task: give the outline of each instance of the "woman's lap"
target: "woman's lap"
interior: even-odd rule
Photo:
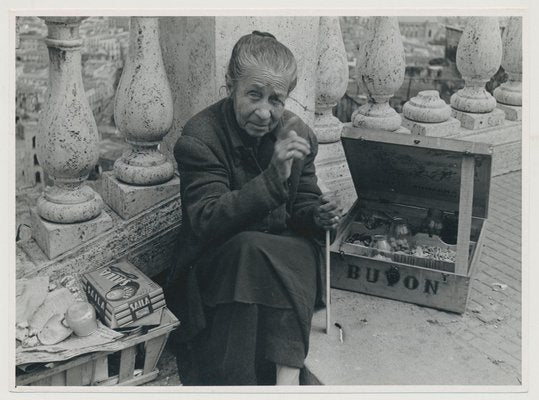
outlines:
[[[295,236],[277,235],[254,231],[246,231],[236,235],[220,246],[206,253],[197,264],[197,276],[205,304],[209,306],[232,302],[254,303],[277,308],[295,308],[294,305],[299,302],[302,306],[313,307],[316,293],[316,273],[319,260],[313,244],[307,239]]]
[[[308,338],[316,291],[316,273],[319,260],[316,248],[306,239],[300,237],[275,235],[258,232],[242,232],[209,253],[205,254],[197,264],[197,274],[207,312],[208,327],[196,341],[199,353],[204,384],[254,384],[256,367],[267,361],[301,368],[308,349]]]

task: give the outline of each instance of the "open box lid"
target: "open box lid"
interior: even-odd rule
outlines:
[[[428,208],[433,208],[452,212],[459,211],[461,191],[461,175],[463,160],[473,158],[475,169],[473,173],[473,195],[472,216],[483,218],[487,218],[491,171],[491,148],[488,144],[440,138],[421,136],[354,127],[346,124],[341,137],[347,161],[359,199],[363,199]],[[472,185],[471,179],[463,187]]]

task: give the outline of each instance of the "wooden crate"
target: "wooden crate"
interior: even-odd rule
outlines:
[[[487,215],[490,184],[491,150],[486,144],[402,134],[346,126],[343,131],[342,140],[347,160],[357,193],[358,199],[339,228],[331,249],[331,287],[370,294],[460,313],[465,311],[472,276],[483,246],[483,236]],[[374,253],[362,246],[346,243],[346,239],[351,233],[369,231],[359,220],[359,215],[377,212],[403,217],[417,226],[431,208],[442,210],[444,213],[458,215],[458,224],[455,262],[431,263],[409,256],[397,257],[393,254],[385,254],[390,260],[373,258]],[[370,234],[382,233],[374,229]]]
[[[67,361],[57,363],[51,368],[44,368],[28,373],[22,374],[16,377],[16,386],[79,386],[96,385],[100,386],[119,385],[129,386],[140,385],[155,379],[159,372],[156,366],[164,348],[170,332],[179,326],[179,321],[166,307],[162,315],[161,324],[148,330],[146,334],[135,336],[127,336],[121,339],[121,349],[115,352],[110,351],[96,352],[79,356]],[[119,357],[119,371],[117,375],[109,376],[107,371],[109,360],[114,357]],[[143,356],[143,368],[137,371],[135,369],[135,362],[137,355]]]

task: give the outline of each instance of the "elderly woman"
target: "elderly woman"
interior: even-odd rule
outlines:
[[[290,111],[285,110],[285,101],[297,83],[297,68],[293,53],[270,34],[256,31],[239,39],[233,49],[226,77],[227,97],[194,116],[186,125],[173,151],[180,171],[183,218],[177,263],[169,285],[169,304],[183,321],[175,337],[180,378],[184,384],[217,385],[299,384],[299,372],[307,355],[311,320],[316,299],[321,297],[321,251],[314,239],[322,237],[323,231],[336,227],[340,211],[335,203],[321,195],[315,172],[314,161],[317,151],[317,140],[311,129]]]

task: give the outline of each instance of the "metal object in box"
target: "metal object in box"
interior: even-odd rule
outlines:
[[[356,202],[339,228],[331,249],[332,287],[370,294],[460,313],[465,312],[471,278],[482,248],[482,239],[487,216],[491,171],[491,149],[487,144],[440,138],[419,136],[345,126],[341,139],[358,198]],[[370,229],[361,222],[361,215],[379,213],[403,217],[418,227],[431,209],[441,210],[444,214],[453,216],[459,222],[456,231],[456,245],[448,245],[438,238],[419,233],[415,236],[426,246],[448,247],[456,253],[454,262],[433,263],[426,259],[405,254],[391,253],[378,255],[372,248],[345,242],[351,234],[380,234],[380,228]]]

